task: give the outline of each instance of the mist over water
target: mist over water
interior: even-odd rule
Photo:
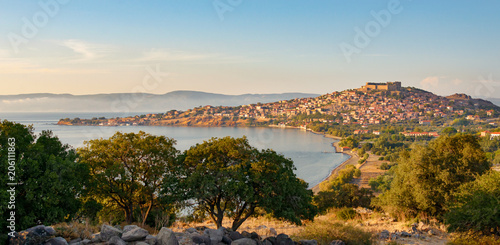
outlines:
[[[136,115],[141,113],[131,113],[127,115],[120,113],[0,113],[0,119],[12,121],[24,124],[33,124],[36,135],[45,130],[51,130],[62,142],[76,148],[83,146],[84,141],[99,138],[108,138],[118,131],[126,133],[143,131],[155,135],[163,135],[167,137],[174,138],[177,142],[176,148],[182,152],[192,146],[214,137],[223,137],[227,136],[238,137],[247,136],[251,145],[260,149],[270,148],[293,160],[297,169],[295,172],[299,178],[304,179],[312,187],[328,176],[332,169],[348,159],[347,155],[340,153],[336,153],[332,146],[333,140],[322,136],[303,131],[292,129],[268,128],[246,128],[224,127],[176,127],[128,126],[120,127],[86,126],[61,126],[56,124],[60,118],[90,118],[103,116],[107,118]]]

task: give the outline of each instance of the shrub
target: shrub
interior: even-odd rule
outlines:
[[[474,245],[478,244],[485,245],[500,245],[500,237],[492,235],[483,235],[479,233],[470,232],[466,232],[464,233],[457,233],[453,235],[451,241],[447,244],[450,245]]]
[[[359,245],[368,245],[373,243],[373,236],[372,234],[361,229],[347,224],[347,225],[342,222],[337,222],[330,220],[317,220],[314,222],[312,222],[305,225],[304,229],[291,237],[295,240],[309,240],[313,239],[317,241],[319,245],[325,245],[329,244],[333,240],[343,240],[346,244]]]
[[[342,208],[336,212],[337,217],[342,220],[347,221],[345,220],[350,220],[356,218],[358,215],[356,211],[353,208],[345,207],[343,208]]]
[[[474,181],[460,186],[459,190],[455,193],[452,200],[448,203],[449,211],[445,216],[445,221],[449,226],[449,231],[480,231],[486,234],[492,234],[500,235],[500,172],[491,171],[481,176]]]
[[[389,170],[391,166],[386,162],[383,162],[380,166],[379,168],[382,170]]]
[[[86,224],[74,221],[67,223],[60,223],[53,226],[53,227],[56,232],[56,236],[65,238],[68,241],[78,238],[85,239],[90,239],[92,238],[92,234],[99,232],[99,228],[97,226],[93,226],[89,224],[88,220],[84,223]]]

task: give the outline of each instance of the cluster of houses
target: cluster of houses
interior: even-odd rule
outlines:
[[[195,117],[202,120],[206,118],[230,118],[253,119],[264,121],[276,120],[280,125],[285,126],[292,122],[297,122],[297,115],[306,115],[299,124],[305,125],[309,122],[314,122],[366,125],[370,124],[393,123],[411,120],[417,120],[423,125],[431,125],[430,117],[445,117],[455,114],[461,115],[474,108],[467,102],[460,100],[452,100],[416,89],[408,88],[402,88],[400,82],[387,83],[368,83],[360,89],[348,90],[327,94],[313,98],[301,98],[262,104],[253,104],[234,107],[224,106],[206,106],[193,108],[186,111],[179,111],[173,110],[163,114],[151,114],[140,116],[110,119],[98,122],[102,126],[162,125],[162,120],[170,120],[178,118]],[[478,115],[468,115],[467,120],[482,120]],[[486,111],[486,115],[493,116],[494,110]],[[408,135],[414,136],[422,133],[409,132]],[[94,124],[96,122],[85,122]]]

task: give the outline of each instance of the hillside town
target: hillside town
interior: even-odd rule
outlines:
[[[165,126],[169,125],[190,126],[256,126],[299,127],[307,130],[309,123],[325,123],[343,125],[357,125],[361,126],[383,124],[391,124],[412,121],[424,126],[433,124],[440,119],[464,118],[471,122],[483,122],[494,126],[498,125],[499,108],[490,102],[478,99],[473,99],[469,96],[460,94],[444,97],[412,87],[402,87],[400,82],[390,82],[386,83],[368,83],[360,88],[331,93],[313,98],[304,98],[261,104],[261,103],[245,105],[234,107],[209,105],[182,111],[172,110],[165,113],[151,114],[120,118],[61,119],[58,124],[67,125],[121,126]],[[420,136],[422,132],[413,132],[413,136]],[[404,133],[411,136],[412,132]],[[429,136],[436,136],[433,132]]]

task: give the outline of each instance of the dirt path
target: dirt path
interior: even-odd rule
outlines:
[[[364,188],[370,188],[369,184],[368,184],[370,179],[381,175],[385,173],[386,171],[387,170],[382,170],[379,168],[382,163],[388,161],[384,161],[378,160],[380,156],[371,154],[369,153],[370,155],[367,161],[362,165],[358,168],[361,170],[361,177],[353,180],[352,184],[357,184],[359,187]]]

